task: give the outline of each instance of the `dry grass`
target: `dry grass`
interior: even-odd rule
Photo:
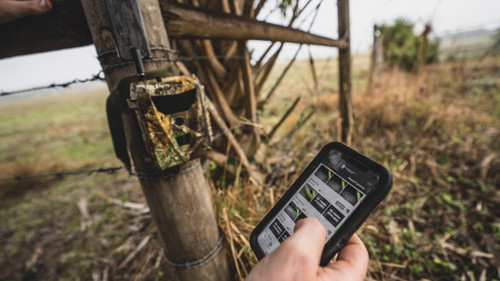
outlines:
[[[393,175],[395,184],[392,192],[358,232],[370,251],[371,258],[368,278],[376,280],[414,280],[424,278],[435,280],[469,278],[498,278],[496,255],[500,239],[499,217],[500,149],[498,141],[500,137],[498,104],[500,85],[493,72],[484,71],[497,67],[500,61],[496,58],[481,62],[471,61],[467,63],[445,64],[429,67],[416,74],[409,74],[395,70],[377,76],[370,96],[360,93],[354,94],[355,130],[352,146],[387,166]],[[249,247],[248,238],[253,227],[292,183],[298,172],[308,163],[323,144],[338,137],[337,96],[330,92],[301,102],[298,112],[311,105],[317,115],[292,139],[279,141],[269,150],[266,167],[276,167],[279,162],[279,176],[271,189],[238,182],[223,188],[213,189],[219,199],[217,203],[220,224],[225,231],[231,253],[230,257],[237,266],[237,277],[242,279],[257,261]],[[292,131],[300,117],[298,113],[287,120],[280,133],[284,136]],[[486,85],[476,83],[479,79],[491,81]],[[284,145],[290,140],[291,146]]]

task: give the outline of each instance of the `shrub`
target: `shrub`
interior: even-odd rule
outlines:
[[[438,57],[439,41],[433,41],[429,42],[427,37],[431,30],[431,26],[427,25],[422,35],[418,36],[414,33],[414,24],[408,20],[400,18],[396,20],[393,25],[382,25],[378,27],[383,37],[384,58],[390,67],[394,67],[396,66],[407,71],[415,71],[423,64],[429,64],[437,61]]]

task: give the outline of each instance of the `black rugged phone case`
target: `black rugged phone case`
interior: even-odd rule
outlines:
[[[376,189],[356,208],[349,218],[335,234],[326,244],[321,258],[320,265],[325,266],[333,257],[344,246],[347,241],[366,219],[368,216],[389,192],[392,186],[392,177],[388,170],[383,166],[358,152],[339,142],[331,142],[323,147],[317,155],[283,196],[256,227],[252,232],[250,238],[250,246],[260,261],[265,255],[258,244],[257,237],[274,216],[278,213],[300,188],[321,162],[325,154],[329,151],[333,149],[337,150],[377,172],[380,176]]]

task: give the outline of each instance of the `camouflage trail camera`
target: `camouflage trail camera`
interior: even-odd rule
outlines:
[[[212,132],[208,114],[203,86],[199,83],[198,79],[194,76],[176,76],[164,78],[151,79],[144,82],[137,82],[130,84],[130,97],[127,101],[129,107],[136,115],[148,155],[157,168],[162,171],[185,162],[202,156],[206,151],[210,150],[211,136]]]

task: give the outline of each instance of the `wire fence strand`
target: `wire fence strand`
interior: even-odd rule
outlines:
[[[19,181],[39,179],[55,177],[56,178],[61,178],[70,175],[79,175],[84,174],[88,175],[104,173],[109,174],[113,174],[119,171],[124,169],[123,165],[118,167],[101,168],[93,169],[84,169],[69,171],[64,171],[51,173],[43,174],[28,176],[16,176],[4,178],[0,178],[0,181]]]
[[[133,61],[126,61],[124,62],[115,64],[107,65],[102,65],[103,69],[96,74],[89,78],[85,79],[74,79],[74,80],[62,83],[54,83],[45,86],[41,86],[18,90],[12,91],[4,91],[0,92],[0,98],[2,97],[36,91],[49,89],[54,88],[66,88],[74,84],[79,83],[84,83],[96,81],[104,81],[105,79],[104,73],[114,68],[129,65],[133,65]],[[206,56],[203,55],[199,56],[192,56],[188,57],[178,56],[169,56],[157,58],[153,58],[145,59],[144,62],[157,62],[161,61],[174,62],[191,62],[203,60],[209,60],[214,58],[219,60],[226,59],[225,56],[220,55],[212,56]],[[116,51],[112,50],[108,50],[110,51],[105,51],[99,54],[99,56],[103,56],[111,54],[116,54]],[[236,60],[237,59],[241,60],[246,57],[241,56],[233,55],[230,59]],[[170,53],[178,53],[176,52],[169,52]],[[153,50],[157,50],[154,47]]]
[[[34,88],[23,89],[14,91],[10,91],[6,92],[7,91],[0,92],[0,97],[29,92],[34,91],[43,90],[53,88],[66,88],[74,84],[79,83],[84,83],[96,81],[102,81],[105,79],[103,75],[103,71],[101,70],[90,78],[86,79],[74,79],[74,80],[62,83],[53,83],[49,85],[45,86],[33,87]]]
[[[7,182],[20,181],[40,179],[47,178],[62,178],[66,176],[71,176],[80,175],[84,174],[88,176],[95,174],[106,174],[111,175],[117,172],[123,170],[127,169],[123,166],[117,166],[113,167],[103,168],[103,167],[91,169],[82,169],[70,171],[62,171],[50,173],[41,174],[29,176],[17,176],[15,175],[11,177],[0,178],[0,182]],[[229,131],[234,131],[239,129],[243,126],[249,124],[245,123],[237,125],[220,132],[214,136],[213,135],[212,142],[223,136]],[[141,177],[137,172],[129,174],[132,176]]]

